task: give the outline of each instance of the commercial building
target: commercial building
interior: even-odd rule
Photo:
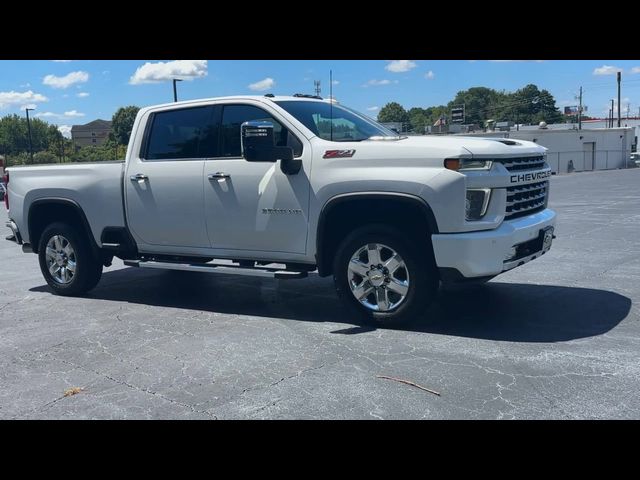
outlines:
[[[108,140],[112,125],[111,121],[98,119],[84,125],[73,125],[71,129],[71,135],[73,143],[76,148],[88,146],[98,146],[103,144]]]
[[[548,162],[554,173],[561,174],[583,171],[624,168],[628,167],[632,146],[635,142],[635,127],[608,128],[552,129],[551,125],[545,128],[538,127],[506,131],[493,131],[478,133],[465,133],[466,136],[475,136],[517,139],[530,141],[540,144],[548,149]]]

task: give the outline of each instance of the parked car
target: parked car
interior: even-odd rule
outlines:
[[[632,152],[630,156],[630,161],[631,159],[632,164],[635,164],[635,166],[640,167],[640,152]]]
[[[538,258],[550,249],[556,220],[555,212],[547,208],[551,170],[546,161],[546,149],[532,142],[505,139],[428,136],[403,137],[345,106],[308,96],[275,97],[271,95],[230,97],[167,104],[140,109],[135,120],[125,161],[8,168],[6,201],[12,237],[25,251],[37,253],[44,278],[56,294],[78,296],[97,286],[103,267],[110,265],[115,255],[131,267],[199,271],[281,278],[301,278],[316,270],[321,277],[333,276],[338,295],[353,309],[375,324],[394,324],[419,318],[435,297],[440,282],[483,281]]]

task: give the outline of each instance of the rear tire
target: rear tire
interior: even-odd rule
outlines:
[[[95,287],[101,278],[103,263],[94,253],[86,235],[70,225],[60,222],[56,222],[47,226],[41,236],[38,252],[40,267],[44,278],[55,294],[66,296],[75,296],[84,294]]]
[[[397,326],[424,319],[424,313],[436,296],[439,284],[439,279],[430,243],[427,238],[414,241],[398,229],[382,225],[371,225],[359,229],[348,235],[338,248],[333,267],[335,287],[339,296],[351,310],[357,313],[368,323],[377,326]]]

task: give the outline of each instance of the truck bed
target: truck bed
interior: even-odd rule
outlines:
[[[23,234],[25,242],[29,242],[28,235],[28,222],[29,206],[39,199],[52,198],[68,199],[79,205],[85,214],[96,242],[100,245],[100,236],[105,226],[125,226],[123,207],[122,177],[124,169],[124,161],[105,161],[105,162],[39,165],[20,167],[12,167],[8,169],[10,177],[9,188],[10,201],[9,216],[18,226]]]

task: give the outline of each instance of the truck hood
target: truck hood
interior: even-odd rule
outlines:
[[[418,160],[441,165],[443,159],[465,157],[482,158],[534,156],[544,154],[548,149],[530,141],[497,138],[456,136],[433,136],[429,135],[404,137],[398,140],[367,140],[360,142],[347,142],[337,143],[320,140],[318,146],[320,150],[329,151],[334,151],[338,149],[346,151],[354,151],[352,159],[357,160]]]
[[[528,141],[503,138],[473,137],[465,136],[411,136],[403,139],[394,141],[380,140],[367,141],[360,143],[375,148],[392,148],[403,156],[400,152],[406,150],[409,156],[413,156],[413,152],[421,152],[422,156],[427,152],[429,157],[434,157],[442,158],[471,155],[475,157],[493,157],[497,156],[508,157],[530,156],[544,154],[547,149],[535,143]]]

